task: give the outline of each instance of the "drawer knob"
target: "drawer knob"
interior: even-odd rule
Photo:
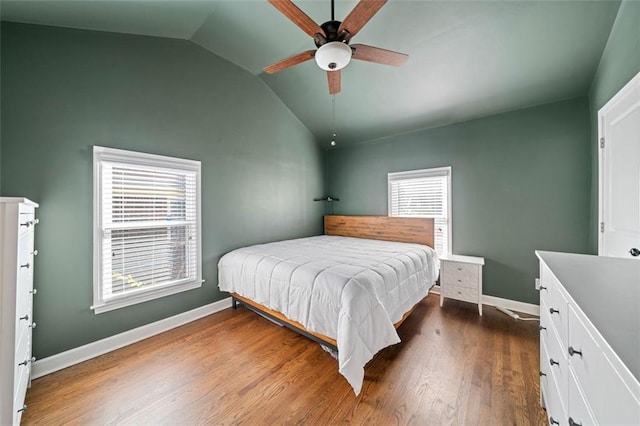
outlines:
[[[33,295],[37,294],[37,289],[33,288],[35,289],[30,290],[29,293]]]
[[[550,362],[549,360],[551,366],[555,365],[559,365],[561,364],[557,361],[556,361],[552,358],[550,358]]]
[[[37,325],[34,321],[32,324],[28,325],[29,328],[35,329]]]
[[[26,221],[28,222],[21,223],[20,226],[24,226],[28,228],[34,225],[36,223],[33,221]]]
[[[24,315],[25,316],[19,318],[19,320],[23,320],[28,321],[29,319],[29,315],[28,314]]]
[[[32,253],[33,256],[37,256],[38,254],[38,250],[34,250]]]
[[[31,359],[27,359],[22,362],[21,361],[18,365],[22,366],[22,365],[26,366],[27,365],[31,362],[35,362],[36,358],[34,357],[29,358]]]
[[[541,325],[539,327],[539,331],[546,330],[547,328]]]
[[[22,406],[23,407],[17,410],[18,413],[25,412],[27,409],[27,405],[25,404]]]
[[[545,372],[544,374],[541,370],[540,373],[540,377],[545,376],[547,376]]]
[[[39,224],[39,219],[37,218],[33,221],[33,225],[35,225]]]
[[[571,346],[569,346],[568,351],[570,356],[579,355],[582,357],[582,353],[581,350],[577,350],[575,349]]]
[[[23,265],[20,265],[20,268],[28,268],[26,269],[30,268],[30,264],[28,263],[27,263]]]
[[[550,417],[550,424],[555,424],[559,425],[560,423],[552,417]]]
[[[582,424],[581,423],[577,423],[572,417],[569,417],[569,425],[572,426],[582,426]]]
[[[559,310],[552,308],[550,308],[549,311],[551,314],[557,313],[561,312]]]
[[[540,291],[545,290],[547,290],[547,287],[541,285],[540,288],[539,286]]]

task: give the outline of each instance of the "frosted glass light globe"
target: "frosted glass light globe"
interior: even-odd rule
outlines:
[[[315,60],[319,67],[327,71],[335,71],[340,70],[346,66],[350,61],[352,54],[351,48],[345,43],[334,41],[325,44],[318,48],[315,54]]]

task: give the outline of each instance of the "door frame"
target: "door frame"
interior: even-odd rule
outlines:
[[[601,230],[601,225],[603,222],[604,209],[603,202],[604,180],[603,174],[604,156],[604,150],[600,142],[604,136],[604,122],[605,116],[617,103],[631,92],[640,86],[640,71],[633,77],[598,111],[598,136],[597,140],[598,158],[598,221],[597,225],[598,241],[598,255],[603,256],[604,234]]]

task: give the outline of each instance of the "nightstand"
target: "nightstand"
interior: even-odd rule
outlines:
[[[479,315],[482,315],[482,268],[484,264],[484,257],[477,257],[454,255],[447,255],[440,258],[440,306],[443,307],[444,297],[478,304]]]

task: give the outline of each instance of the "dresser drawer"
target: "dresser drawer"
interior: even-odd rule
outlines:
[[[548,395],[550,391],[548,388],[551,384],[552,387],[554,383],[551,374],[550,367],[548,361],[549,357],[548,352],[545,341],[541,339],[540,344],[540,383],[541,401],[541,405],[546,409],[545,399],[544,397]]]
[[[13,396],[13,406],[14,424],[19,425],[22,414],[19,410],[24,406],[24,402],[29,381],[31,367],[31,363],[29,363],[25,366],[20,366],[16,371],[15,382],[15,392]]]
[[[541,298],[540,303],[540,341],[548,347],[549,343],[548,342],[550,338],[555,338],[554,325],[550,317],[550,313],[548,312],[548,308],[545,302]]]
[[[20,237],[25,234],[33,232],[34,227],[36,223],[35,218],[35,210],[32,206],[21,205],[19,209],[20,211],[18,217],[19,222],[18,227],[18,236]]]
[[[568,301],[561,286],[555,277],[544,264],[541,268],[541,280],[540,301],[545,303],[546,307],[545,312],[550,314],[550,318],[565,348],[567,345],[568,321],[567,317],[568,313]]]
[[[573,372],[570,369],[569,373],[568,400],[568,416],[574,424],[578,424],[584,426],[597,424],[596,423],[591,413],[585,398],[578,384]]]
[[[559,425],[563,426],[568,425],[568,418],[564,406],[563,406],[560,398],[560,394],[553,380],[549,378],[547,380],[547,385],[543,395],[549,424],[553,426]]]
[[[446,261],[443,266],[443,279],[447,285],[453,285],[461,287],[466,287],[476,289],[478,288],[478,276],[480,272],[480,267],[477,265],[452,261]]]
[[[606,353],[613,355],[600,335],[587,320],[583,320],[582,314],[571,307],[569,311],[569,328],[570,332],[569,347],[582,353],[569,356],[569,362],[575,374],[576,380],[588,401],[596,421],[600,424],[633,425],[640,425],[640,395],[635,395],[623,380]]]
[[[548,352],[548,359],[541,359],[541,364],[546,364],[560,393],[560,397],[563,407],[567,407],[568,405],[567,393],[569,368],[565,350],[562,347],[558,337],[553,329],[548,329],[546,334],[541,334],[541,340],[545,345]]]
[[[473,288],[463,287],[455,285],[448,285],[440,287],[444,297],[475,303],[478,303],[479,297],[477,288]]]

